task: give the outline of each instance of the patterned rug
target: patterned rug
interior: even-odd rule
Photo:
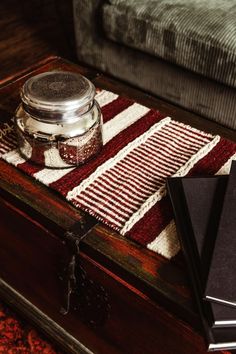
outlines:
[[[16,147],[16,141],[13,129],[7,123],[2,127],[0,138],[0,156],[5,160],[39,181],[63,195],[73,205],[86,211],[121,234],[158,253],[167,258],[171,258],[178,253],[180,247],[178,241],[170,203],[166,194],[165,182],[167,177],[172,176],[199,175],[206,174],[227,173],[232,159],[235,158],[236,144],[223,138],[206,133],[162,115],[158,111],[148,108],[128,99],[104,90],[97,91],[96,98],[102,109],[104,124],[103,130],[104,146],[101,153],[95,158],[81,167],[55,170],[39,167],[26,161],[20,156]]]
[[[18,316],[5,305],[0,302],[0,353],[5,354],[30,354],[34,353],[47,354],[59,354],[59,351],[56,349],[40,335],[32,327],[27,324],[22,320],[18,318]]]

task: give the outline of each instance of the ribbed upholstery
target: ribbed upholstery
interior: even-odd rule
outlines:
[[[159,57],[195,72],[229,85],[235,87],[236,81],[236,2],[228,0],[154,0],[150,1],[144,0],[111,0],[103,6],[103,25],[106,36],[115,41]]]
[[[102,28],[102,18],[104,6],[108,2],[105,0],[74,0],[74,19],[77,51],[78,59],[103,71],[132,84],[146,91],[163,98],[180,106],[231,128],[236,129],[236,89],[220,83],[181,67],[170,62],[136,49],[118,43],[108,39]],[[144,3],[144,1],[135,0],[134,3]],[[158,1],[145,1],[151,3]]]

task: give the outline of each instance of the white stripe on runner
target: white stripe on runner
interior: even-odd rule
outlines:
[[[208,136],[205,136],[201,134],[201,131],[197,132],[195,132],[191,131],[191,126],[189,130],[189,126],[181,126],[178,124],[172,124],[172,126],[175,132],[179,133],[185,136],[190,140],[193,139],[194,142],[199,141],[207,143],[209,140],[209,139],[211,136],[209,133]]]
[[[196,150],[194,149],[189,148],[186,154],[186,148],[182,147],[184,146],[178,142],[178,144],[176,141],[172,140],[169,139],[168,136],[166,136],[162,134],[158,134],[158,142],[161,148],[162,146],[166,151],[166,148],[170,149],[171,152],[176,149],[176,146],[183,157],[184,156],[189,156],[189,152],[193,152]],[[150,139],[150,143],[152,144],[156,144],[157,139]]]
[[[173,165],[176,165],[174,164],[171,165],[169,164],[170,160],[170,156],[172,155],[169,155],[169,161],[168,160],[162,157],[161,154],[160,154],[156,156],[152,156],[152,160],[150,162],[150,159],[143,154],[143,147],[139,148],[141,149],[137,148],[134,153],[134,157],[140,158],[142,162],[142,164],[145,164],[148,168],[152,167],[153,169],[158,171],[161,169],[167,172],[172,172],[173,170]],[[179,164],[177,165],[179,168],[180,163],[179,161]]]
[[[10,135],[5,135],[0,138],[0,143],[1,145],[5,145],[10,146],[10,147],[15,146],[17,145],[16,136],[11,133],[8,134]],[[15,139],[12,138],[14,137]]]
[[[176,140],[178,143],[181,142],[186,146],[186,142],[188,141],[189,145],[193,146],[191,147],[194,148],[199,148],[199,146],[202,146],[202,143],[198,142],[193,142],[188,139],[183,135],[177,134],[177,132],[174,132],[173,128],[172,130],[168,130],[165,132],[167,136],[171,138]]]
[[[142,143],[143,143],[152,135],[154,131],[160,129],[171,121],[171,117],[167,117],[152,126],[149,130],[132,141],[122,149],[113,157],[109,159],[104,163],[97,168],[88,178],[84,179],[80,185],[75,187],[70,191],[68,193],[66,198],[69,200],[73,199],[79,194],[83,191],[92,183],[108,169],[110,169],[130,152],[133,150]]]
[[[229,174],[231,166],[232,161],[235,160],[236,160],[236,153],[230,157],[224,165],[220,168],[216,174],[217,175],[225,175]]]
[[[181,140],[177,138],[177,136],[170,135],[169,133],[167,134],[164,132],[160,132],[157,137],[153,137],[154,142],[156,139],[164,141],[167,145],[175,146],[176,145],[181,148],[184,150],[182,151],[186,151],[186,145],[184,140],[181,141]],[[192,152],[193,152],[197,149],[193,147],[189,147],[189,151]]]
[[[121,192],[120,192],[118,197],[116,194],[116,199],[119,199],[130,208],[133,208],[133,206],[136,210],[135,206],[140,204],[140,202],[139,201],[135,202],[136,201],[132,200],[132,204],[130,201],[128,197],[125,193]],[[113,187],[108,183],[106,183],[106,188],[105,188],[100,184],[96,181],[95,180],[94,187],[95,189],[96,187],[96,193],[98,190],[102,190],[101,191],[100,195],[102,196],[104,192],[105,192],[111,195],[113,192]],[[88,191],[89,190],[92,188],[88,187]]]
[[[94,184],[94,188],[92,190],[90,187],[88,188],[89,192],[89,196],[91,192],[92,193],[95,193],[97,196],[102,197],[103,197],[105,192],[106,196],[114,198],[115,201],[121,205],[121,208],[129,212],[130,214],[131,210],[133,213],[136,209],[136,207],[135,203],[131,202],[130,201],[127,197],[127,195],[121,193],[117,194],[114,197],[113,191],[107,184],[105,189],[101,184],[97,184],[99,185]]]
[[[104,144],[105,144],[122,131],[126,129],[140,118],[146,114],[150,111],[150,109],[137,103],[134,103],[123,111],[110,120],[106,123],[106,129],[103,130],[103,138]]]
[[[15,166],[16,166],[21,163],[24,163],[26,160],[22,158],[20,154],[19,153],[18,149],[15,149],[8,152],[1,157],[9,163],[14,165]]]
[[[21,155],[19,153],[17,148],[16,150],[17,143],[16,145],[16,141],[15,144],[12,144],[12,149],[8,148],[8,152],[7,152],[3,155],[1,157],[8,162],[16,166],[19,164],[26,162],[26,159],[23,159]],[[24,145],[25,152],[27,149],[27,155],[31,155],[32,149],[31,145],[26,141],[24,141]],[[9,158],[8,156],[9,153]]]
[[[141,180],[141,181],[135,176],[131,176],[126,170],[126,173],[125,173],[121,171],[117,169],[119,168],[115,168],[115,170],[111,169],[110,171],[109,169],[109,176],[113,177],[112,178],[117,180],[118,178],[119,188],[120,186],[120,181],[127,182],[127,175],[129,179],[129,186],[133,187],[134,185],[135,191],[137,187],[141,192],[142,190],[145,192],[145,196],[146,194],[150,194],[151,191],[155,190],[155,188],[154,186],[151,188],[148,187],[146,181]]]
[[[14,143],[10,141],[8,141],[10,140],[6,138],[8,137],[4,137],[0,142],[0,146],[3,146],[7,149],[12,149],[17,147],[16,140]]]
[[[68,164],[61,158],[59,151],[56,147],[52,146],[54,147],[52,147],[44,152],[44,158],[46,166],[50,166],[58,168],[62,167],[63,168],[68,168]]]
[[[162,144],[157,148],[155,144],[149,140],[145,145],[153,151],[157,151],[156,152],[160,151],[160,153],[164,156],[168,158],[171,155],[176,158],[177,158],[182,161],[184,161],[186,160],[186,156],[188,156],[188,154],[186,153],[184,154],[180,152],[177,152],[175,148],[174,152],[173,149],[168,148],[167,146],[163,146]]]
[[[113,204],[113,208],[111,209],[108,205],[108,207],[103,203],[101,203],[101,199],[100,199],[99,195],[97,195],[96,191],[92,192],[91,190],[89,196],[88,196],[84,193],[82,194],[82,198],[84,198],[89,201],[90,204],[91,202],[96,206],[92,208],[94,209],[92,210],[101,211],[99,210],[106,211],[116,217],[120,217],[123,218],[122,221],[125,221],[130,214],[130,209],[124,210],[127,208],[120,208],[120,202],[119,204],[112,199]],[[83,203],[80,197],[76,200],[79,201],[82,205]]]
[[[161,199],[166,193],[165,186],[163,186],[145,201],[142,205],[139,210],[137,210],[125,224],[120,232],[123,235],[131,229],[134,225],[136,223],[145,215],[147,211]],[[180,168],[173,176],[174,178],[174,176],[178,177],[186,175],[193,167],[197,162],[205,156],[216,146],[220,139],[220,137],[216,136],[212,141],[204,146],[196,153],[182,166]]]
[[[1,155],[6,153],[8,150],[9,149],[7,149],[3,146],[2,148],[0,144],[0,147]]]
[[[114,224],[116,224],[119,228],[122,224],[123,218],[120,219],[116,214],[114,214],[109,210],[108,209],[108,213],[104,213],[103,211],[99,211],[99,213],[98,217],[100,216],[108,220]],[[82,200],[83,202],[83,204],[90,208],[89,210],[91,214],[94,212],[96,213],[96,209],[94,209],[94,205],[92,205],[92,209],[91,207],[92,201],[90,199],[86,201],[84,200],[84,196],[81,196],[79,200],[77,199],[78,204],[80,204]],[[109,214],[113,214],[117,220],[114,220],[114,217],[110,217]]]
[[[125,187],[130,190],[129,195],[134,199],[136,198],[139,202],[139,203],[144,199],[146,198],[146,193],[144,193],[137,191],[137,189],[129,185]],[[110,175],[108,178],[105,174],[101,177],[107,182],[105,183],[110,183],[115,189],[119,187],[120,186],[119,182],[117,182],[110,178]]]
[[[176,228],[174,220],[172,220],[162,231],[155,240],[148,244],[147,247],[149,249],[160,254],[168,259],[170,259],[174,256],[179,252],[180,248],[179,240],[178,240]]]
[[[145,171],[150,171],[150,169],[156,173],[156,177],[167,177],[168,174],[173,173],[173,171],[177,168],[174,165],[170,166],[170,160],[168,165],[165,161],[166,160],[162,160],[161,156],[159,154],[159,162],[155,161],[155,164],[150,160],[144,158],[138,154],[136,150],[132,155],[127,157],[126,160],[132,161],[135,163]],[[179,163],[178,167],[182,164],[180,163]],[[189,155],[188,158],[190,157]]]
[[[202,148],[194,155],[188,160],[186,164],[181,167],[173,176],[174,177],[178,177],[185,176],[193,167],[197,162],[205,156],[218,144],[220,140],[220,136],[216,135],[214,139]]]
[[[210,133],[208,133],[193,127],[187,124],[174,120],[173,121],[172,120],[173,124],[173,125],[181,128],[186,129],[189,131],[196,133],[198,135],[200,135],[204,137],[212,138],[212,134]]]
[[[138,151],[139,151],[143,153],[147,156],[151,155],[153,159],[153,161],[160,161],[160,158],[163,162],[168,164],[170,160],[170,156],[173,156],[170,152],[169,155],[164,155],[162,150],[160,149],[150,149],[147,143],[145,146],[144,145],[137,149],[135,150]],[[172,165],[180,166],[179,165],[179,164],[183,159],[176,158],[176,160],[172,161]]]
[[[138,172],[132,169],[132,171],[129,166],[122,167],[121,164],[117,164],[116,167],[116,168],[121,176],[129,176],[129,179],[132,181],[136,181],[141,184],[145,183],[145,188],[150,191],[153,191],[153,189],[156,189],[156,183],[149,179],[153,177],[152,175],[146,175],[145,178],[138,174],[136,173]]]
[[[122,210],[126,211],[130,214],[132,210],[132,208],[134,212],[135,208],[131,203],[130,205],[128,201],[127,203],[126,200],[119,195],[115,195],[115,197],[112,192],[110,192],[107,188],[103,188],[102,190],[100,183],[97,187],[96,185],[96,189],[91,189],[89,186],[89,195],[93,196],[92,197],[96,196],[96,198],[99,198],[104,196],[104,194],[109,197],[111,197],[113,198],[113,202],[115,205],[119,205],[119,211],[121,207],[122,209]]]
[[[194,153],[197,149],[191,149],[191,151],[190,151],[189,147],[184,147],[175,141],[171,140],[167,137],[165,139],[158,134],[158,148],[154,139],[149,139],[148,144],[147,144],[152,150],[156,151],[161,150],[163,153],[168,155],[171,154],[185,159],[187,155],[189,158],[189,156],[192,150]],[[208,138],[207,144],[210,140]]]
[[[8,153],[9,150],[3,147],[0,147],[0,157],[1,157],[7,153]]]
[[[73,170],[76,167],[71,167],[73,168],[67,168],[54,170],[52,169],[45,168],[34,174],[34,176],[37,180],[46,185],[48,185],[58,180]]]
[[[17,145],[17,141],[15,133],[10,133],[10,134],[2,138],[5,139],[7,138],[8,141],[12,143],[12,145]]]
[[[135,169],[138,173],[140,177],[143,176],[145,178],[147,178],[147,176],[149,176],[148,178],[153,177],[152,176],[149,170],[147,170],[138,166],[136,163],[127,157],[126,156],[125,161],[121,161],[118,163],[118,167],[119,166],[125,165],[124,166],[125,169],[126,165],[131,169]],[[159,173],[159,177],[163,176],[164,177],[166,175],[160,173],[160,170]]]
[[[107,90],[103,90],[99,92],[95,95],[96,102],[97,101],[99,103],[100,107],[102,107],[110,103],[119,97],[118,96],[118,95],[112,92],[106,91]]]

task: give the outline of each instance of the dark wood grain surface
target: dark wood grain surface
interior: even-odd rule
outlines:
[[[0,80],[9,75],[11,75],[24,68],[28,68],[37,61],[42,59],[50,55],[59,55],[74,61],[76,60],[74,37],[73,20],[72,1],[54,0],[26,0],[22,1],[14,0],[0,0]]]
[[[131,242],[99,223],[88,233],[81,247],[83,264],[93,279],[103,285],[108,291],[112,310],[105,326],[93,330],[87,327],[75,312],[63,317],[59,311],[62,299],[57,295],[62,292],[57,273],[60,266],[58,259],[62,260],[68,256],[63,240],[63,233],[76,221],[90,222],[90,217],[72,207],[58,195],[5,162],[0,160],[0,185],[1,209],[4,219],[1,223],[0,239],[2,252],[0,259],[0,277],[18,292],[54,320],[58,324],[96,353],[125,353],[130,354],[157,353],[207,353],[201,333],[200,321],[195,308],[183,259],[179,256],[170,261]],[[29,76],[47,70],[71,70],[80,72],[89,77],[96,85],[130,97],[148,106],[157,108],[172,117],[186,122],[211,132],[217,132],[236,141],[235,133],[203,119],[113,80],[100,75],[92,70],[75,66],[56,58],[50,58],[20,75],[1,81],[0,100],[1,119],[5,121],[11,117],[19,101],[19,88]],[[27,316],[35,320],[29,310]],[[11,261],[11,267],[7,266]]]

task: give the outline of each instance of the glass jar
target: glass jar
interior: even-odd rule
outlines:
[[[102,117],[98,102],[94,99],[95,93],[95,87],[90,81],[81,75],[70,72],[65,72],[55,71],[53,72],[48,72],[37,75],[27,80],[21,90],[21,98],[22,102],[16,110],[15,119],[15,124],[18,140],[20,152],[24,158],[40,165],[53,168],[61,168],[75,166],[82,164],[97,154],[100,150],[103,144],[102,137]]]

